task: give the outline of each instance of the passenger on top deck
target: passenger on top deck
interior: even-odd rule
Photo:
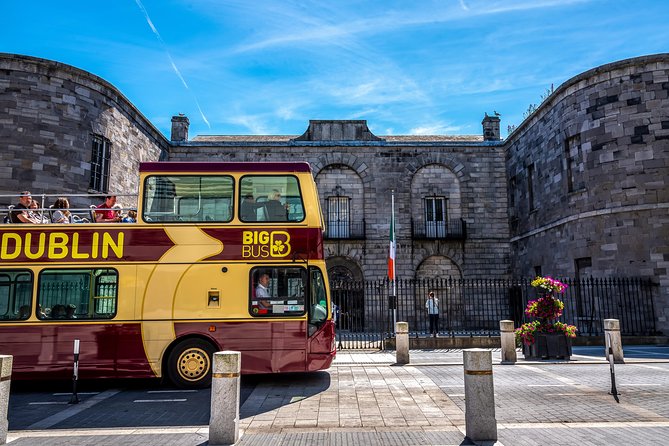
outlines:
[[[48,218],[46,216],[42,215],[42,209],[39,201],[33,199],[31,202],[29,210],[36,219],[37,217],[38,223],[48,223],[50,222]]]
[[[281,204],[281,193],[277,189],[273,189],[273,191],[268,195],[268,200],[265,204],[268,216],[268,221],[288,221],[288,204]]]
[[[24,191],[20,193],[19,202],[10,213],[10,219],[11,223],[29,223],[36,224],[41,223],[41,219],[30,211],[30,206],[32,202],[32,197],[30,191]]]
[[[95,212],[95,222],[100,223],[117,222],[121,222],[121,216],[113,207],[116,203],[116,196],[105,196],[105,202],[97,206],[97,210]]]
[[[73,223],[73,217],[69,210],[70,205],[68,199],[63,197],[57,198],[52,207],[53,210],[51,219],[52,223]]]
[[[136,223],[137,219],[137,211],[133,210],[129,210],[127,214],[122,220],[123,223]]]
[[[254,199],[252,194],[246,194],[243,198],[240,208],[240,217],[242,221],[247,222],[257,221],[257,209],[263,206],[262,204],[258,204]]]

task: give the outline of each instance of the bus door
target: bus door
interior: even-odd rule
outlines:
[[[309,354],[314,355],[330,354],[334,349],[334,321],[328,319],[328,312],[330,307],[325,278],[321,270],[315,266],[310,266],[309,271],[310,297],[309,308],[309,322],[308,329],[309,339],[308,343],[309,347]],[[313,362],[314,357],[310,358]]]

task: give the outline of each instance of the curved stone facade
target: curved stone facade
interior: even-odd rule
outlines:
[[[660,286],[661,296],[656,310],[660,324],[666,329],[669,310],[669,53],[625,60],[602,66],[579,75],[558,88],[535,113],[509,137],[505,145],[511,222],[511,263],[514,274],[526,276],[539,272],[560,276],[632,276],[653,277]]]
[[[138,162],[166,158],[169,144],[160,132],[113,86],[99,77],[71,66],[37,58],[0,53],[0,195],[10,195],[26,189],[35,195],[66,193],[86,193],[90,186],[93,140],[97,137],[105,139],[110,147],[109,192],[138,191]],[[16,201],[10,197],[2,197],[0,203],[3,207]]]

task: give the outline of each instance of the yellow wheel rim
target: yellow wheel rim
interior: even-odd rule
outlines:
[[[180,377],[187,381],[194,382],[198,381],[204,378],[209,371],[211,366],[209,357],[205,350],[198,348],[190,348],[181,353],[178,359],[177,369]]]

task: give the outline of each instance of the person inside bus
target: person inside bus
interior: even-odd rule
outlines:
[[[24,191],[20,193],[19,202],[14,208],[10,214],[10,219],[11,223],[29,223],[36,224],[41,223],[41,219],[30,210],[30,206],[32,202],[31,191]]]
[[[30,316],[30,306],[28,305],[22,305],[19,309],[18,319],[20,320],[24,320],[29,318]]]
[[[49,317],[47,313],[40,304],[37,304],[37,314],[38,318],[43,319],[47,318]]]
[[[288,221],[288,204],[282,204],[280,200],[281,198],[281,193],[277,189],[273,189],[273,191],[268,195],[268,200],[265,204],[269,221]]]
[[[61,304],[57,304],[52,307],[50,317],[53,319],[65,319],[66,317],[66,307]]]
[[[120,222],[121,218],[120,214],[115,211],[113,207],[116,203],[116,196],[106,196],[105,201],[101,204],[97,206],[97,210],[95,212],[95,222],[99,223]]]
[[[69,319],[73,319],[78,317],[75,315],[76,305],[72,304],[70,304],[65,307],[66,314],[65,312],[65,318]]]
[[[269,290],[270,278],[269,274],[265,273],[261,273],[258,279],[257,285],[255,289],[255,298],[258,300],[259,308],[264,309],[269,309],[271,306],[269,300],[271,296]]]
[[[263,205],[256,203],[252,194],[246,194],[243,198],[240,207],[240,216],[241,220],[246,222],[253,221],[257,221],[257,209]]]
[[[52,207],[53,211],[51,221],[53,223],[73,223],[72,216],[69,210],[70,205],[68,199],[64,197],[57,198]]]

